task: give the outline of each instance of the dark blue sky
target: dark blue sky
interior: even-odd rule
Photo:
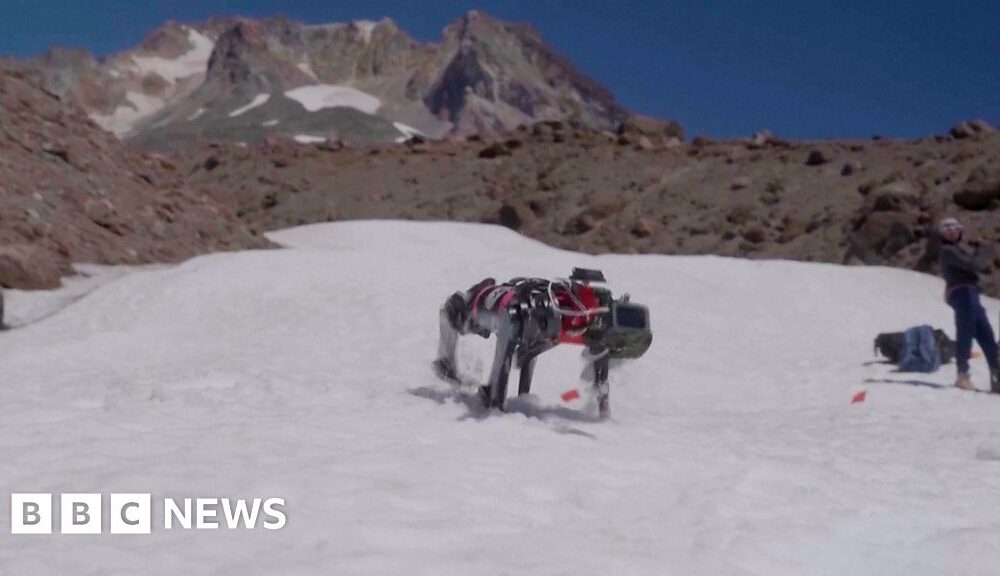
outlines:
[[[25,56],[42,52],[51,45],[81,46],[101,55],[137,44],[147,32],[169,19],[194,22],[215,15],[271,16],[279,13],[310,23],[390,16],[418,40],[437,40],[444,25],[474,7],[505,19],[533,22],[548,41],[585,71],[609,87],[626,107],[642,113],[681,120],[690,135],[740,136],[765,127],[783,137],[808,138],[888,136],[911,137],[944,132],[956,121],[979,116],[1000,124],[1000,1],[893,0],[699,1],[582,0],[570,3],[545,0],[480,0],[474,3],[446,0],[97,0],[0,0],[4,7],[0,19],[0,53]]]

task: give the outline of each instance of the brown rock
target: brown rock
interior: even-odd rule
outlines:
[[[60,261],[50,253],[36,246],[22,244],[0,246],[0,286],[19,289],[52,289],[60,286],[60,278],[65,267],[64,263]]]
[[[913,184],[905,180],[896,180],[878,188],[871,193],[866,200],[866,205],[871,212],[903,212],[918,209],[920,201],[919,194]]]
[[[736,225],[742,225],[751,221],[754,217],[754,207],[750,204],[743,203],[733,206],[728,212],[726,216],[726,221],[731,224]]]
[[[482,159],[494,159],[503,156],[511,156],[511,150],[501,142],[496,142],[478,152],[478,157]]]
[[[739,176],[734,178],[730,186],[731,190],[741,190],[749,187],[753,183],[752,179],[748,176]]]
[[[609,193],[595,195],[591,198],[585,211],[585,213],[597,219],[603,219],[619,212],[622,208],[622,203],[620,199]]]
[[[742,236],[748,242],[755,245],[760,244],[767,240],[767,232],[762,226],[753,226],[743,231]]]
[[[841,173],[842,176],[850,176],[861,171],[862,167],[861,162],[854,160],[845,163],[842,168]]]
[[[598,227],[599,223],[594,217],[589,214],[583,213],[570,220],[566,228],[565,233],[573,235],[579,235],[590,231]]]
[[[84,208],[84,212],[89,219],[100,226],[109,227],[112,225],[115,218],[115,208],[111,201],[106,199],[95,199],[87,201]]]
[[[857,228],[848,240],[848,249],[845,255],[844,262],[856,258],[869,265],[883,265],[889,263],[891,257],[918,240],[918,235],[913,231],[918,227],[916,215],[896,212],[875,212],[863,218]]]
[[[646,238],[654,235],[658,230],[658,226],[657,222],[649,218],[642,217],[638,219],[632,227],[631,230],[632,235],[639,238]]]
[[[953,126],[950,132],[952,136],[958,139],[963,139],[973,137],[979,134],[994,132],[996,129],[983,119],[977,119],[978,120],[963,121]]]
[[[529,209],[519,203],[503,203],[498,212],[498,223],[513,230],[520,230],[524,224],[526,220],[533,217]]]
[[[217,168],[221,163],[219,159],[215,156],[211,156],[205,160],[203,166],[206,171],[211,171]]]
[[[828,157],[820,150],[812,150],[809,154],[805,164],[808,166],[818,166],[826,164],[830,161]]]
[[[1000,165],[995,164],[991,166],[983,165],[973,170],[970,174],[962,189],[956,192],[953,197],[955,203],[964,209],[977,211],[995,208],[1000,201]]]
[[[674,121],[665,120],[661,120],[641,115],[633,115],[618,127],[618,135],[625,135],[646,136],[659,139],[673,137],[684,140],[684,131],[680,124]]]

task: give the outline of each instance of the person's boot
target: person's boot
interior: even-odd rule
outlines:
[[[1000,370],[995,370],[991,372],[991,392],[995,394],[1000,394]]]
[[[971,381],[971,377],[967,374],[959,374],[957,378],[955,383],[955,387],[964,390],[976,390]]]

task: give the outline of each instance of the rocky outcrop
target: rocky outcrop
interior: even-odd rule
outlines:
[[[964,121],[958,123],[951,129],[950,134],[957,139],[973,138],[981,134],[987,134],[997,131],[994,127],[984,120],[980,119]]]
[[[135,263],[178,260],[208,251],[266,246],[266,242],[220,203],[187,187],[176,166],[164,158],[129,151],[114,137],[90,122],[76,105],[46,91],[19,72],[0,68],[0,215],[0,286],[19,288],[48,288],[57,286],[72,262]]]
[[[594,128],[612,128],[627,117],[610,92],[580,72],[567,60],[542,41],[541,35],[530,25],[505,23],[478,11],[473,11],[446,28],[441,51],[446,62],[424,99],[432,113],[451,122],[457,134],[503,132],[534,121],[550,119],[571,119]]]
[[[994,159],[993,163],[980,165],[972,171],[960,189],[954,193],[954,202],[964,209],[976,211],[995,210],[1000,208],[1000,160]]]

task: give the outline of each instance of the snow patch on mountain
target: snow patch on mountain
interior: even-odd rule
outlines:
[[[326,142],[327,138],[319,136],[310,135],[304,134],[298,134],[292,138],[297,142],[305,144]]]
[[[353,108],[368,114],[375,114],[381,106],[381,101],[372,95],[352,87],[322,84],[299,87],[285,92],[285,96],[300,103],[308,112],[315,112],[325,108],[346,107]]]
[[[299,62],[296,66],[299,70],[306,74],[314,79],[318,77],[309,62]]]
[[[139,72],[143,75],[154,73],[159,75],[172,84],[184,78],[205,72],[214,47],[214,42],[203,34],[191,28],[187,28],[188,40],[192,47],[189,51],[177,58],[169,59],[156,56],[133,56],[132,58]]]
[[[261,93],[254,97],[254,99],[248,104],[229,113],[229,117],[236,117],[264,104],[269,100],[271,95],[267,93]]]
[[[277,125],[280,124],[280,120],[276,119],[272,119],[270,120],[265,121],[260,124],[264,127],[272,127]]]
[[[396,143],[401,143],[415,136],[425,137],[424,133],[417,129],[400,122],[393,122],[393,126],[403,134],[402,136],[396,139]]]
[[[129,91],[123,103],[118,106],[112,114],[108,115],[93,114],[89,117],[101,127],[120,137],[126,136],[132,133],[139,122],[162,109],[165,104],[162,99],[139,92]]]
[[[207,110],[206,108],[202,107],[197,110],[197,111],[187,118],[187,121],[192,121],[196,120],[202,116]]]
[[[372,34],[377,24],[373,21],[363,20],[357,20],[352,23],[360,32],[366,43],[371,41]]]

